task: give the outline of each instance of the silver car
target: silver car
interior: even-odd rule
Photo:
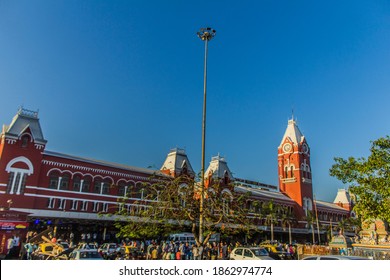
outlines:
[[[273,258],[269,257],[269,253],[268,252],[265,248],[259,247],[238,247],[234,249],[233,249],[231,253],[230,254],[230,259],[233,260],[274,260]]]
[[[74,251],[70,253],[69,258],[71,260],[103,260],[103,257],[99,254],[97,250],[81,249],[75,249]]]

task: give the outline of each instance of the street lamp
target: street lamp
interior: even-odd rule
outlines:
[[[200,203],[199,232],[199,242],[203,244],[203,214],[204,192],[204,184],[205,162],[205,145],[206,123],[206,109],[207,75],[207,63],[208,43],[216,34],[215,30],[209,27],[205,28],[201,28],[197,35],[201,40],[205,42],[204,70],[204,92],[203,107],[202,130],[202,146],[201,179],[200,199]]]

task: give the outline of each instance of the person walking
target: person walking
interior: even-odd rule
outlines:
[[[195,243],[192,247],[192,251],[193,259],[195,260],[199,260],[199,250],[196,244]]]
[[[7,253],[5,257],[5,259],[12,259],[15,257],[13,256],[14,250],[13,251],[14,244],[14,237],[12,236],[11,235],[7,241]]]

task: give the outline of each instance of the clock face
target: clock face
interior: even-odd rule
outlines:
[[[291,144],[287,143],[283,146],[283,151],[286,152],[290,152],[292,148]]]
[[[308,149],[309,151],[307,144],[304,143],[302,146],[302,149],[303,153],[308,153]]]

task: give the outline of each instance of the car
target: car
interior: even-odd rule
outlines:
[[[99,254],[97,250],[83,249],[75,249],[74,251],[70,253],[69,258],[69,260],[103,260],[103,257]]]
[[[83,249],[98,250],[98,248],[97,244],[93,243],[79,243],[76,248],[77,249]]]
[[[111,254],[112,256],[114,252],[115,253],[118,246],[116,243],[103,243],[98,249],[98,251],[101,255],[103,258],[108,259]]]
[[[369,260],[368,258],[356,256],[338,255],[311,255],[313,256],[308,256],[301,259],[303,260]]]
[[[269,254],[266,249],[265,249],[261,247],[238,247],[233,249],[229,256],[230,260],[272,260],[274,259],[269,256]]]
[[[140,260],[145,259],[145,254],[136,247],[132,246],[122,246],[117,248],[116,253],[118,253],[118,252],[126,259],[133,259]]]
[[[272,244],[261,244],[262,248],[263,247],[269,252],[269,256],[274,259],[279,260],[281,260],[292,259],[291,254],[287,252],[280,246]]]

